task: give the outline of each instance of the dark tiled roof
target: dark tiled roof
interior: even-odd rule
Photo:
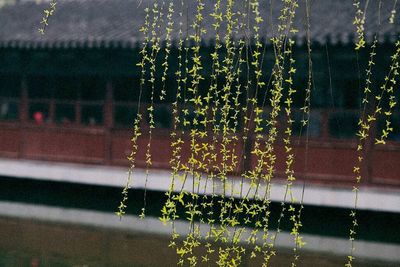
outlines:
[[[51,18],[45,35],[41,35],[38,31],[39,25],[44,9],[48,7],[48,3],[23,2],[13,5],[8,5],[0,8],[0,46],[17,47],[44,47],[48,46],[57,47],[94,46],[134,46],[141,41],[142,36],[139,30],[144,18],[144,7],[149,4],[152,0],[143,0],[140,6],[138,6],[139,0],[58,0],[57,9]],[[333,43],[354,41],[355,27],[352,23],[355,13],[355,8],[352,0],[310,0],[311,8],[311,35],[314,42],[324,43],[328,40]],[[367,40],[371,40],[373,35],[378,29],[379,20],[381,22],[380,31],[382,40],[386,38],[391,41],[395,39],[398,32],[400,21],[400,17],[395,17],[394,25],[389,23],[390,12],[395,2],[387,0],[383,1],[371,0],[367,9],[365,29]],[[265,19],[261,35],[268,40],[271,36],[271,24],[270,13],[274,25],[279,14],[281,0],[274,0],[271,8],[268,1],[261,1],[260,11]],[[300,5],[298,9],[295,25],[299,32],[295,35],[299,43],[305,40],[306,32],[305,1],[299,1]],[[215,0],[205,0],[206,4],[204,14],[210,14]],[[207,41],[213,39],[213,29],[209,29],[203,39]],[[209,15],[205,15],[205,23],[209,26],[212,19]],[[175,0],[175,9],[179,9],[180,0]],[[189,6],[193,6],[196,1],[188,0]],[[195,8],[188,7],[189,13],[194,12]],[[240,9],[240,3],[244,2],[240,0],[236,8]],[[190,14],[186,17],[192,19],[194,15]]]

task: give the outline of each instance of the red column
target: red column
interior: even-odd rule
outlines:
[[[331,110],[327,109],[323,109],[321,112],[321,137],[322,141],[327,142],[327,141],[330,137],[329,132],[329,116],[331,112]]]
[[[20,125],[20,136],[18,152],[18,156],[19,158],[23,158],[25,154],[25,148],[26,132],[27,124],[29,120],[29,108],[28,95],[28,91],[27,80],[25,76],[21,78],[21,92],[20,105],[19,109],[20,109],[19,115]]]
[[[75,103],[75,122],[77,125],[81,124],[81,101],[78,99]]]
[[[105,100],[103,112],[104,116],[104,142],[105,154],[104,163],[107,164],[111,164],[112,158],[111,159],[112,151],[112,128],[114,123],[113,112],[113,89],[112,80],[107,80]]]
[[[19,117],[21,124],[25,124],[29,119],[29,112],[28,95],[28,91],[26,77],[23,77],[21,81],[21,91],[20,106],[20,110]]]
[[[55,101],[53,97],[50,101],[49,106],[49,118],[48,118],[50,123],[55,123],[56,118],[55,117],[55,110],[56,106],[55,105]]]
[[[111,81],[108,81],[106,87],[106,92],[104,110],[104,126],[108,129],[113,127],[113,86]]]

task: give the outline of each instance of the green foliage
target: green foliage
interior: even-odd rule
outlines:
[[[295,41],[293,37],[297,32],[293,25],[298,5],[296,0],[283,0],[276,31],[271,41],[275,56],[269,84],[264,82],[263,60],[266,47],[259,36],[264,19],[260,13],[258,0],[249,0],[239,3],[233,0],[215,1],[212,14],[204,14],[204,0],[197,0],[194,18],[185,35],[183,26],[185,7],[184,0],[178,9],[179,25],[172,18],[176,11],[173,0],[146,8],[146,18],[142,31],[150,36],[143,45],[142,61],[138,64],[144,72],[150,73],[150,79],[141,81],[151,86],[151,102],[147,110],[150,118],[149,141],[146,154],[146,184],[151,163],[150,145],[153,126],[153,103],[157,67],[164,69],[161,79],[163,86],[159,97],[162,101],[167,93],[165,86],[170,57],[171,33],[178,30],[177,85],[175,100],[172,104],[174,122],[171,134],[171,182],[166,201],[161,211],[161,221],[172,226],[170,247],[175,249],[179,258],[178,265],[194,266],[201,262],[209,262],[214,259],[217,266],[238,266],[247,252],[251,258],[262,257],[264,266],[268,265],[271,258],[276,255],[275,244],[281,230],[280,225],[286,218],[292,225],[290,234],[293,238],[293,255],[292,266],[296,266],[299,259],[299,250],[306,244],[300,233],[301,228],[302,200],[297,200],[292,191],[292,185],[297,180],[293,167],[295,155],[292,143],[292,131],[294,120],[292,114],[293,97],[300,89],[293,86],[296,72],[294,53]],[[392,56],[392,65],[383,85],[381,95],[371,96],[371,79],[376,53],[377,35],[371,47],[369,63],[367,67],[363,101],[364,108],[359,131],[358,160],[353,171],[356,176],[355,195],[355,208],[351,213],[352,223],[349,238],[353,246],[346,265],[351,267],[357,226],[356,212],[363,157],[364,142],[369,135],[371,125],[382,112],[387,117],[386,127],[375,143],[382,144],[392,130],[389,118],[396,103],[393,92],[398,74],[398,51]],[[274,235],[269,227],[271,183],[275,176],[277,156],[275,150],[276,141],[281,135],[284,146],[286,183],[277,229]],[[308,128],[311,93],[313,85],[312,71],[309,3],[306,2],[308,67],[309,71],[300,126]],[[256,136],[250,153],[257,159],[252,170],[240,174],[239,192],[235,192],[233,173],[237,173],[245,155],[238,155],[237,145],[249,146],[248,135]],[[356,52],[366,46],[364,30],[365,14],[359,1],[354,1],[356,12],[354,22],[357,33]],[[210,17],[215,43],[207,59],[199,53],[202,47],[201,42],[206,31],[204,24],[206,15]],[[204,93],[199,92],[199,86],[204,80],[204,60],[212,61],[211,73],[208,90]],[[186,236],[180,236],[175,229],[176,219],[188,221],[190,225]],[[257,97],[260,93],[269,95],[269,117],[263,116],[265,101],[261,104]],[[160,45],[163,31],[165,36],[164,57],[158,67],[157,53],[162,49]],[[372,114],[367,114],[366,106],[372,96],[378,103]],[[283,133],[279,134],[278,119],[282,114],[287,118]],[[118,214],[123,216],[127,194],[125,188]],[[383,111],[379,101],[386,95],[389,99],[389,106]],[[182,153],[184,146],[189,146],[191,153],[187,160],[183,160]],[[236,134],[239,124],[243,125],[243,134],[241,138]],[[239,101],[242,95],[246,96],[244,105]],[[202,256],[198,256],[201,247],[206,248]],[[211,249],[214,243],[221,245],[218,249]],[[201,225],[207,225],[207,231],[201,231]],[[240,196],[240,202],[235,201],[234,196]],[[244,184],[249,184],[248,190],[244,189]],[[145,205],[140,216],[144,217]],[[194,110],[194,116],[190,116],[190,110]],[[211,190],[211,195],[205,194]]]
[[[44,34],[49,22],[50,17],[54,14],[55,10],[56,10],[57,0],[51,0],[49,4],[49,7],[43,11],[43,15],[42,19],[40,23],[41,25],[39,29],[38,28],[39,33]]]
[[[206,0],[195,0],[195,10],[192,22],[186,20],[188,3],[182,0],[177,8],[174,0],[159,0],[145,8],[145,21],[140,30],[144,36],[140,54],[142,59],[136,64],[141,68],[140,97],[144,88],[149,88],[150,102],[145,109],[149,119],[148,138],[145,155],[146,167],[146,188],[152,164],[151,146],[154,127],[154,106],[156,83],[159,78],[162,85],[159,101],[164,101],[168,94],[166,87],[171,60],[177,61],[175,97],[172,104],[173,128],[170,134],[172,154],[170,161],[171,180],[159,221],[172,226],[170,246],[179,256],[178,265],[194,266],[202,262],[209,264],[212,260],[217,266],[239,266],[246,253],[250,259],[262,256],[264,266],[268,266],[271,258],[277,254],[275,245],[281,231],[281,225],[285,219],[290,222],[293,241],[293,253],[292,266],[296,266],[300,256],[299,251],[306,243],[301,236],[303,200],[296,199],[292,190],[296,177],[294,166],[296,157],[293,145],[293,97],[303,90],[304,102],[302,107],[301,130],[308,131],[313,83],[310,23],[310,2],[306,1],[306,21],[308,64],[307,84],[305,88],[296,88],[294,84],[297,73],[294,54],[296,45],[294,36],[299,31],[293,27],[298,7],[298,0],[282,0],[278,23],[272,27],[273,35],[269,41],[272,45],[274,60],[272,70],[265,69],[263,62],[267,47],[261,36],[266,18],[260,13],[260,0],[217,0],[213,2],[213,12],[205,15]],[[400,41],[396,42],[389,69],[378,94],[371,89],[379,36],[376,32],[370,50],[363,88],[362,106],[358,132],[357,157],[353,170],[355,178],[353,189],[354,195],[354,207],[350,213],[351,225],[349,232],[351,247],[345,266],[352,266],[358,225],[357,216],[358,195],[364,169],[365,144],[371,134],[371,130],[380,115],[385,118],[385,126],[375,140],[376,145],[384,145],[393,128],[391,118],[396,105],[395,90],[399,76]],[[276,232],[270,226],[271,187],[276,175],[277,154],[275,150],[279,137],[284,145],[286,182]],[[139,138],[142,134],[141,124],[143,116],[139,98],[137,117],[134,121],[127,183],[122,192],[122,199],[116,213],[121,218],[126,212],[129,188],[132,186]],[[369,0],[364,7],[359,0],[354,0],[355,14],[353,22],[357,36],[355,47],[356,54],[366,48],[365,29],[366,11]],[[210,29],[215,42],[212,51],[205,57],[201,50],[206,28]],[[45,9],[39,32],[44,34],[50,17],[55,12],[56,0],[51,0],[49,9]],[[251,170],[238,173],[246,157],[240,146],[251,151],[255,164]],[[174,227],[177,219],[189,221],[189,228],[186,236],[180,236]],[[171,53],[172,37],[178,31],[176,59]],[[205,81],[205,62],[211,62],[210,81]],[[144,219],[146,211],[146,192],[145,188],[144,204],[139,216]],[[190,147],[190,156],[184,160],[182,153],[185,147]],[[285,127],[279,128],[278,122],[280,116],[285,117]],[[394,23],[396,0],[388,23]],[[200,90],[200,83],[208,83],[206,93]],[[263,116],[267,100],[269,104],[268,117]],[[244,128],[240,137],[237,131],[241,124]],[[249,135],[254,136],[253,143],[249,143]],[[265,95],[264,100],[260,102],[259,95]],[[164,56],[160,59],[159,53],[163,50]],[[157,73],[160,68],[162,72],[161,78]],[[213,27],[204,27],[207,22]],[[271,78],[265,83],[266,75]]]

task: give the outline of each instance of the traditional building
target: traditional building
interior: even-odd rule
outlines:
[[[44,36],[38,32],[43,11],[48,6],[49,2],[18,1],[0,7],[0,98],[0,155],[7,158],[102,164],[127,166],[126,156],[130,153],[131,128],[137,105],[139,80],[139,70],[137,65],[142,37],[138,31],[145,13],[136,0],[68,0],[59,2]],[[355,161],[356,132],[361,98],[363,76],[369,49],[365,49],[357,55],[354,51],[355,29],[353,22],[355,11],[351,1],[312,1],[310,17],[312,48],[313,76],[314,81],[311,104],[310,139],[300,138],[296,149],[300,159],[307,153],[308,160],[307,167],[301,159],[296,164],[299,177],[317,182],[349,183],[353,181],[352,169]],[[400,156],[400,117],[398,108],[393,116],[394,128],[387,146],[374,146],[373,142],[368,145],[364,179],[366,185],[400,185],[400,166],[397,161]],[[399,18],[394,16],[394,23],[389,23],[392,6],[382,1],[380,6],[374,1],[368,5],[365,28],[367,43],[371,43],[375,33],[379,32],[377,67],[374,77],[374,87],[378,90],[390,62],[398,32]],[[153,140],[154,168],[169,168],[169,132],[172,125],[171,102],[174,97],[174,67],[173,61],[169,73],[168,96],[166,101],[156,103],[155,117],[157,130]],[[307,78],[308,57],[306,43],[306,8],[301,2],[295,26],[299,31],[296,35],[295,55],[298,72],[296,76],[296,86],[304,89]],[[273,55],[269,40],[271,31],[269,21],[266,25],[262,37],[267,46],[265,69],[272,63]],[[213,46],[212,29],[205,36],[202,49],[206,53]],[[278,15],[279,5],[272,8],[264,1],[261,6],[262,13]],[[145,165],[144,150],[138,154],[138,167]],[[303,95],[299,94],[295,102],[297,108],[301,107]],[[244,168],[252,168],[252,158],[249,154]],[[144,147],[148,140],[145,133],[138,142]],[[145,90],[144,102],[149,100],[149,92]],[[149,123],[145,118],[142,125],[145,130]],[[382,127],[379,123],[374,129],[374,134]],[[282,170],[283,162],[278,162],[278,169]],[[176,53],[176,44],[171,53]],[[209,74],[205,73],[206,81]],[[278,153],[284,153],[278,148]]]

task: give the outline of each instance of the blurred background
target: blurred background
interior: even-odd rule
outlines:
[[[137,169],[126,216],[121,220],[115,215],[126,180],[129,163],[126,158],[130,153],[133,121],[138,111],[140,69],[136,66],[143,39],[138,30],[143,20],[143,8],[153,1],[144,1],[140,7],[137,0],[60,0],[43,36],[38,31],[43,12],[49,5],[49,1],[0,0],[0,266],[175,266],[177,258],[173,249],[168,248],[169,228],[162,226],[158,219],[169,186],[170,134],[173,125],[172,106],[176,92],[177,50],[175,38],[171,50],[171,60],[166,83],[167,97],[154,103],[155,130],[152,139],[153,163],[148,186],[148,217],[141,221],[135,216],[143,205],[143,191],[146,165],[145,148],[148,142],[150,89],[145,86],[140,113],[144,114],[141,126],[143,134],[138,141]],[[300,123],[305,94],[302,90],[294,99],[295,170],[299,181],[293,186],[298,195],[305,184],[303,231],[306,243],[299,266],[342,266],[349,249],[348,230],[351,223],[349,213],[354,204],[352,188],[354,182],[353,167],[356,161],[357,133],[365,68],[368,63],[368,49],[356,54],[354,50],[355,28],[352,23],[355,11],[351,1],[311,1],[311,20],[313,83],[308,136]],[[385,119],[380,117],[371,129],[371,141],[366,141],[359,201],[359,228],[356,246],[357,266],[400,266],[400,254],[400,110],[398,104],[392,115],[393,130],[384,146],[374,144],[374,140],[385,127]],[[387,24],[394,3],[373,1],[368,8],[366,26],[366,43],[371,44],[375,32],[380,31],[372,90],[377,94],[388,69],[398,32],[399,20],[396,16],[393,24]],[[294,82],[297,88],[306,89],[308,76],[308,57],[304,16],[304,3],[300,3],[299,18],[294,22],[298,30],[294,52],[297,71]],[[281,140],[275,146],[277,157],[277,172],[271,199],[271,227],[275,230],[285,181],[285,151]],[[250,147],[238,145],[236,151],[247,156],[241,167],[230,175],[235,177],[256,165],[256,157],[250,153],[256,136],[248,135]],[[279,252],[272,266],[287,266],[290,262],[290,237],[285,231],[278,242]],[[267,31],[262,39],[266,44],[265,69],[272,69],[274,55]],[[211,70],[211,61],[204,60],[204,80],[200,85],[200,92],[206,92]],[[206,59],[214,44],[212,37],[206,36],[200,52]],[[156,88],[156,95],[161,94],[161,68],[156,74],[160,81]],[[283,116],[279,120],[279,130],[283,131],[287,124]],[[266,3],[261,3],[261,11],[270,13],[271,7]],[[183,148],[182,157],[190,156],[190,147]],[[262,115],[267,118],[271,109],[267,104]],[[238,124],[237,135],[243,136],[243,125]],[[260,92],[257,97],[261,103],[266,93]],[[189,107],[189,116],[194,117],[194,107]],[[262,77],[268,83],[270,73]],[[182,232],[187,225],[180,221]],[[247,258],[242,265],[250,266]],[[271,8],[277,14],[279,6]],[[187,131],[192,126],[179,128]],[[238,114],[242,122],[244,114]],[[160,58],[165,57],[161,49]]]

